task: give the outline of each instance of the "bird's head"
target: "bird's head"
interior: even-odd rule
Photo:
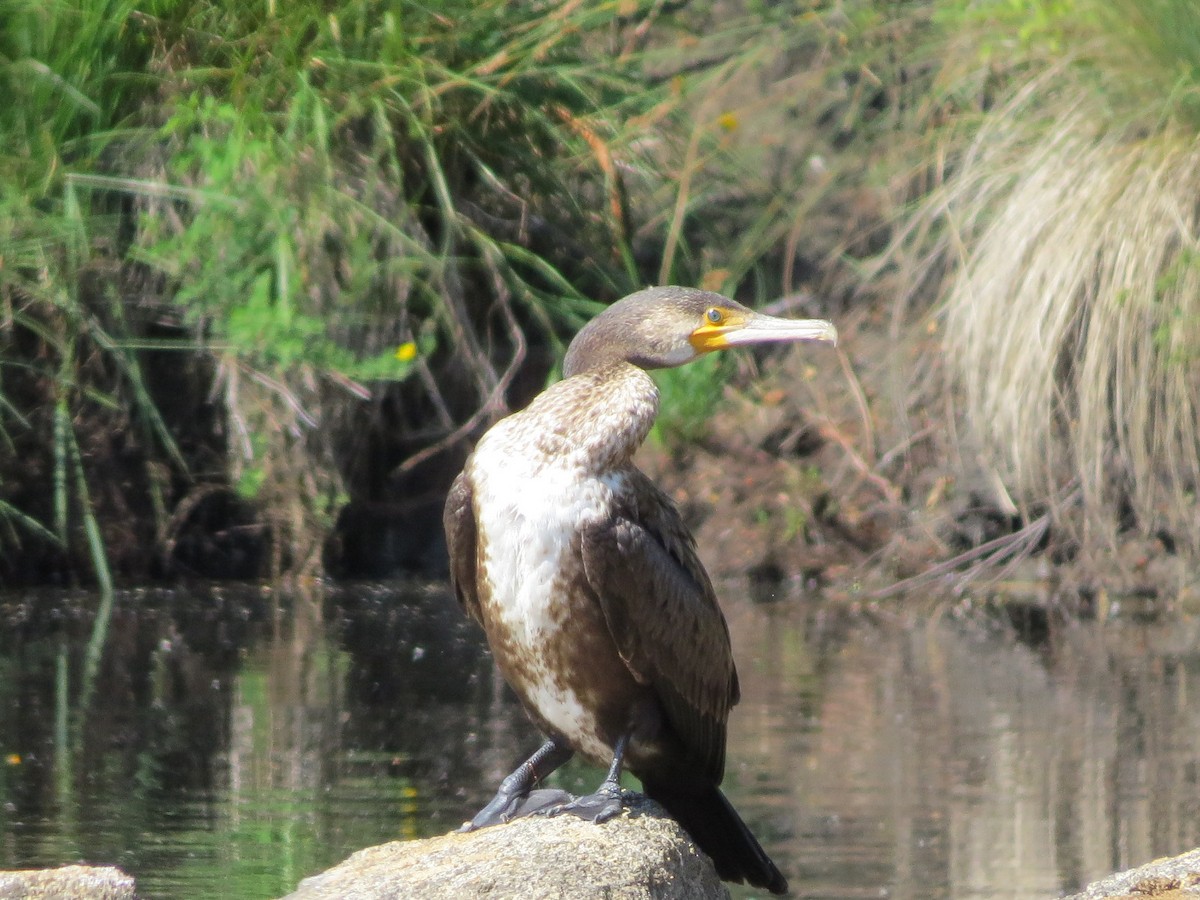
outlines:
[[[564,376],[569,376],[617,361],[627,361],[646,369],[664,368],[682,365],[708,352],[736,346],[775,342],[818,341],[836,344],[838,332],[829,321],[818,319],[786,319],[758,313],[721,294],[689,288],[669,286],[650,288],[625,297],[599,314],[580,331],[569,347],[564,362]]]

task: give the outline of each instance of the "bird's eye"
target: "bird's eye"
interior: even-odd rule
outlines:
[[[721,310],[717,308],[711,308],[707,310],[706,315],[707,320],[712,324],[720,324],[723,320],[724,316]]]

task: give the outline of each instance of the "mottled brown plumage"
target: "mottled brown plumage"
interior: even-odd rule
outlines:
[[[726,624],[692,538],[671,501],[631,462],[658,412],[658,392],[644,369],[683,364],[703,352],[736,344],[773,340],[834,340],[829,323],[763,318],[721,295],[681,288],[656,288],[630,295],[595,318],[573,341],[564,362],[564,379],[537,397],[526,409],[501,421],[482,438],[447,498],[445,521],[454,590],[466,611],[484,627],[498,667],[550,741],[508,779],[470,828],[506,820],[541,804],[602,821],[620,810],[619,772],[623,764],[676,816],[715,862],[722,877],[783,891],[787,883],[718,789],[724,773],[726,722],[740,692]],[[598,794],[574,801],[554,793],[535,799],[529,788],[576,751],[611,770]]]

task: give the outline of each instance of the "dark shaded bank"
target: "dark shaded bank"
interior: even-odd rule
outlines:
[[[724,547],[709,563],[717,577],[745,576],[765,589],[793,578],[823,589],[825,599],[874,604],[916,593],[996,601],[1038,629],[1052,616],[1107,616],[1111,610],[1200,610],[1200,577],[1168,533],[1146,536],[1131,522],[1109,553],[1084,552],[1044,514],[1027,520],[996,503],[988,473],[955,442],[935,414],[909,408],[903,418],[888,393],[889,379],[905,359],[925,352],[912,334],[900,344],[868,315],[842,316],[843,339],[837,354],[801,350],[743,360],[727,380],[705,370],[663,385],[663,428],[640,453],[639,464],[673,496],[702,545]],[[86,464],[100,489],[91,497],[120,583],[202,576],[237,580],[268,569],[271,526],[258,508],[218,481],[174,485],[179,506],[164,532],[149,510],[129,507],[125,489],[156,467],[138,449],[136,433],[107,433],[87,451]],[[477,433],[468,434],[409,469],[399,465],[420,447],[391,433],[389,412],[355,438],[368,454],[338,476],[351,486],[322,551],[323,567],[341,580],[445,575],[446,560],[441,518],[446,488],[461,466]],[[0,585],[87,583],[90,576],[49,539],[23,535],[16,552],[0,555]],[[219,414],[179,416],[178,427],[198,465],[213,464],[223,451]],[[518,407],[537,392],[550,366],[543,356],[511,396]],[[202,405],[206,372],[165,383]],[[48,466],[31,447],[0,466]],[[35,486],[24,489],[31,503],[49,511],[54,498]],[[694,415],[697,401],[704,409],[680,439],[678,416]],[[393,402],[396,416],[406,406],[401,392]]]

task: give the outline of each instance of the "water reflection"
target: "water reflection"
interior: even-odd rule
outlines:
[[[981,898],[1054,897],[1118,869],[1199,846],[1200,709],[1188,687],[1199,660],[1193,621],[1151,625],[1077,624],[1058,627],[1046,647],[1030,648],[987,619],[940,616],[918,623],[822,622],[785,604],[771,611],[740,609],[733,615],[747,669],[750,727],[735,737],[731,752],[741,771],[774,771],[771,784],[751,787],[767,820],[781,825],[774,848],[788,862],[801,896],[839,898],[858,896]],[[810,652],[808,667],[796,659]]]
[[[403,588],[392,585],[333,590],[328,596],[276,596],[254,588],[135,592],[120,596],[91,711],[76,708],[90,597],[58,594],[0,597],[0,867],[52,865],[79,860],[118,863],[137,875],[143,897],[273,897],[363,845],[447,831],[485,802],[504,773],[539,742],[492,668],[479,637],[441,587]],[[804,897],[1018,898],[1055,896],[1114,870],[1200,845],[1200,724],[1189,681],[1200,662],[1194,621],[1056,626],[1044,644],[1028,647],[986,616],[856,617],[831,612],[800,595],[754,605],[735,583],[723,589],[742,675],[743,699],[731,725],[728,792]],[[575,767],[561,777],[568,788],[591,787],[599,774]]]

